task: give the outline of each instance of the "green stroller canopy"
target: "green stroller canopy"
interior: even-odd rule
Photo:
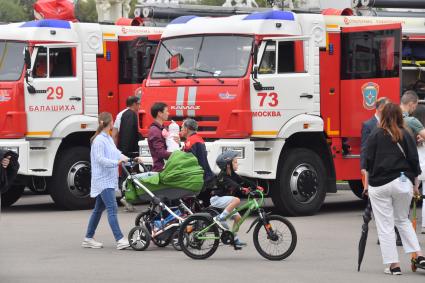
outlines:
[[[189,195],[194,195],[200,193],[203,187],[203,177],[204,173],[203,169],[199,166],[197,158],[191,153],[187,153],[182,151],[174,151],[171,155],[167,162],[163,171],[157,174],[147,177],[136,178],[137,180],[150,190],[155,195],[160,194],[170,199],[177,199]],[[139,188],[135,183],[130,181],[127,179],[125,196],[127,201],[135,201],[147,194],[142,187]]]

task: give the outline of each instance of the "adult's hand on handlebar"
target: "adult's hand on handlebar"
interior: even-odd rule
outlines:
[[[119,166],[120,165],[123,163],[127,163],[129,160],[129,158],[127,156],[123,155],[122,154],[118,162]]]

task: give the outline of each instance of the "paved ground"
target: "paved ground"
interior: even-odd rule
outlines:
[[[20,282],[184,282],[359,282],[424,282],[425,272],[419,272],[415,274],[410,271],[408,255],[401,254],[404,275],[396,278],[383,274],[379,248],[376,244],[377,239],[375,225],[371,222],[369,239],[362,272],[356,272],[357,246],[362,221],[361,217],[363,206],[349,191],[341,191],[336,194],[330,194],[321,212],[317,216],[290,218],[298,233],[298,244],[294,254],[284,261],[273,262],[263,259],[256,251],[252,242],[252,234],[241,233],[241,238],[250,244],[240,252],[227,247],[221,247],[210,259],[203,261],[195,261],[169,247],[163,249],[152,246],[146,251],[138,252],[131,250],[117,251],[105,215],[99,226],[96,238],[104,242],[105,248],[98,250],[83,249],[80,246],[91,211],[76,211],[66,212],[56,210],[49,196],[40,196],[26,195],[13,207],[3,211],[0,223],[0,283]],[[123,212],[121,207],[119,218],[123,230],[127,233],[131,228],[136,214]],[[425,235],[419,235],[421,244],[425,247]],[[249,222],[240,229],[246,232]]]

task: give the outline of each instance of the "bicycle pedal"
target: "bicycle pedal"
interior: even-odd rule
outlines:
[[[242,250],[242,247],[234,246],[234,250]]]

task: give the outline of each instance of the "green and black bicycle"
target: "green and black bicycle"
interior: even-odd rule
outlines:
[[[295,249],[297,241],[297,235],[294,227],[289,220],[279,215],[270,215],[266,213],[262,207],[264,200],[264,196],[261,191],[257,190],[249,192],[247,202],[236,209],[231,214],[227,216],[226,220],[230,219],[233,215],[240,211],[246,210],[237,225],[230,230],[223,230],[212,218],[211,214],[205,213],[197,213],[190,216],[181,224],[179,231],[179,239],[180,247],[186,255],[194,259],[205,259],[213,255],[219,246],[220,241],[225,245],[233,246],[236,250],[239,248],[235,245],[234,236],[238,231],[242,223],[250,216],[252,212],[257,212],[258,216],[248,229],[247,233],[255,226],[253,233],[253,240],[256,250],[265,258],[271,260],[283,260],[292,254]]]

